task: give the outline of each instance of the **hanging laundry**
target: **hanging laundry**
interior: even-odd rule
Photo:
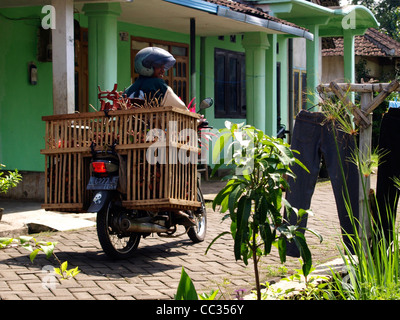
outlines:
[[[358,200],[359,180],[357,167],[349,159],[352,155],[354,148],[354,141],[351,136],[336,128],[335,131],[339,148],[339,155],[338,155],[333,133],[332,122],[328,121],[323,113],[317,112],[309,112],[303,109],[296,117],[292,140],[291,148],[300,152],[296,157],[307,167],[310,173],[307,172],[296,163],[292,169],[297,178],[294,181],[291,177],[288,180],[290,188],[286,195],[287,201],[295,208],[309,209],[317,180],[322,156],[324,157],[327,169],[331,182],[333,190],[344,243],[351,250],[352,248],[348,235],[354,234],[353,227],[344,200],[344,184],[339,160],[339,156],[342,164],[345,176],[354,218],[358,220],[359,210]],[[287,255],[296,257],[300,256],[298,249],[294,243],[288,243],[287,248]],[[290,224],[296,224],[296,215],[293,213],[288,214]],[[300,225],[302,227],[306,227],[307,223],[307,217],[304,217]]]
[[[389,108],[400,108],[400,101],[397,101],[397,96],[394,101],[389,101]]]
[[[376,196],[379,212],[374,214],[378,231],[383,230],[385,238],[390,241],[393,228],[393,221],[396,217],[396,213],[398,201],[399,191],[395,184],[394,179],[396,178],[400,178],[400,150],[399,146],[400,136],[400,109],[391,107],[384,115],[382,119],[378,145],[383,154],[378,167],[376,191]]]

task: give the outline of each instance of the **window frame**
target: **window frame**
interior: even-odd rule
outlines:
[[[306,109],[307,107],[307,72],[303,70],[300,72],[301,90],[301,103],[302,109]]]
[[[293,112],[294,117],[296,117],[299,112],[307,108],[307,72],[306,70],[294,69],[293,72]]]
[[[294,69],[293,72],[293,98],[292,96],[293,102],[293,114],[295,118],[300,111],[300,99],[301,87],[300,74],[300,70],[296,69]]]
[[[219,48],[214,48],[214,97],[215,103],[214,114],[214,118],[246,119],[246,101],[245,54],[246,53]],[[220,70],[220,64],[217,60],[221,57],[224,57],[223,77],[222,81],[224,82],[223,89],[223,102],[220,101],[221,99],[218,94],[221,83],[218,74]],[[230,86],[226,79],[232,77],[230,65],[230,58],[236,59],[236,75],[234,75],[234,85]],[[233,109],[232,99],[236,101],[236,105]],[[235,97],[231,95],[232,92],[236,92]]]

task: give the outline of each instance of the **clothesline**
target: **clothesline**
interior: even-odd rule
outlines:
[[[339,83],[332,82],[328,84],[322,84],[317,87],[319,93],[333,92],[353,114],[355,123],[360,126],[359,135],[359,148],[360,158],[366,160],[369,156],[370,158],[372,134],[372,111],[377,107],[394,91],[400,92],[400,84],[396,79],[389,83],[367,83],[361,84]],[[359,193],[359,216],[361,224],[361,232],[367,232],[368,237],[370,236],[371,228],[369,219],[363,208],[369,205],[361,187]],[[361,93],[361,107],[357,108],[347,95],[348,92],[356,92]],[[363,181],[367,191],[370,191],[370,178],[360,175],[359,179]],[[373,92],[380,92],[374,99],[373,97]]]
[[[354,83],[337,83],[337,84],[342,90],[354,92],[359,92],[361,93],[366,92],[381,92],[385,90],[386,90],[387,86],[393,83],[398,82],[395,80],[390,83],[360,83],[362,84]],[[330,87],[330,83],[328,84],[321,84],[319,87],[327,89],[329,91]],[[400,88],[399,88],[392,90],[395,91],[399,91],[400,93]]]
[[[335,93],[338,98],[344,102],[346,106],[354,115],[356,124],[362,127],[366,128],[370,127],[371,123],[366,117],[377,107],[394,91],[400,91],[400,83],[396,80],[394,80],[390,83],[378,83],[358,84],[340,83],[332,82],[329,84],[322,84],[316,88],[321,93],[331,91]],[[358,92],[362,94],[361,109],[357,108],[349,98],[347,94],[349,92]],[[365,102],[366,97],[369,101],[370,96],[374,92],[379,92],[379,94],[371,101],[367,104]]]

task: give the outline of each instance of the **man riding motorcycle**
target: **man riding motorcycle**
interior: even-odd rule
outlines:
[[[135,57],[134,64],[135,68],[135,72],[139,74],[139,78],[129,87],[124,91],[128,98],[149,99],[156,98],[160,102],[160,106],[172,106],[187,109],[185,103],[174,93],[173,89],[166,84],[163,78],[166,71],[174,65],[176,61],[174,57],[167,51],[161,48],[155,47],[148,47],[139,51]]]
[[[182,108],[188,110],[184,102],[174,93],[173,89],[166,84],[163,78],[166,71],[172,67],[175,64],[176,60],[168,51],[158,47],[147,47],[140,50],[136,55],[134,61],[135,72],[139,74],[139,78],[129,87],[124,92],[128,98],[142,100],[156,98],[160,102],[160,106],[170,106]],[[189,226],[197,224],[196,222],[191,214],[187,215],[182,211],[177,211],[184,221],[184,224]],[[203,116],[199,119],[199,123],[206,123]]]

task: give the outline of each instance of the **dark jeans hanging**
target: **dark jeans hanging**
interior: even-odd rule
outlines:
[[[384,235],[387,240],[392,239],[393,221],[396,217],[396,213],[398,201],[399,191],[395,185],[393,179],[396,177],[400,179],[400,149],[399,145],[400,141],[400,109],[396,108],[389,108],[388,112],[383,117],[381,124],[379,140],[379,148],[384,154],[380,161],[378,168],[376,192],[377,203],[378,203],[380,219],[375,212],[375,217],[374,217],[377,223],[377,230],[379,231],[383,230]]]
[[[292,169],[297,178],[294,181],[291,177],[289,180],[290,191],[287,192],[286,198],[292,207],[299,209],[309,209],[317,180],[320,167],[321,157],[323,155],[331,182],[333,190],[344,243],[351,251],[352,247],[347,234],[351,235],[354,234],[353,229],[344,200],[344,185],[336,146],[333,134],[332,122],[326,121],[326,117],[321,113],[317,112],[313,113],[303,110],[297,115],[292,138],[291,149],[301,152],[294,155],[308,168],[310,174],[296,164]],[[352,137],[339,130],[335,130],[339,148],[339,153],[345,176],[350,198],[354,218],[358,220],[358,192],[359,180],[357,166],[348,160],[352,155],[354,147],[354,141]],[[299,257],[299,251],[293,242],[287,244],[287,254],[290,256]],[[289,217],[290,224],[296,224],[296,216],[293,212]],[[304,217],[300,225],[302,227],[306,227],[307,223],[307,217]],[[314,214],[318,215],[318,211]]]

